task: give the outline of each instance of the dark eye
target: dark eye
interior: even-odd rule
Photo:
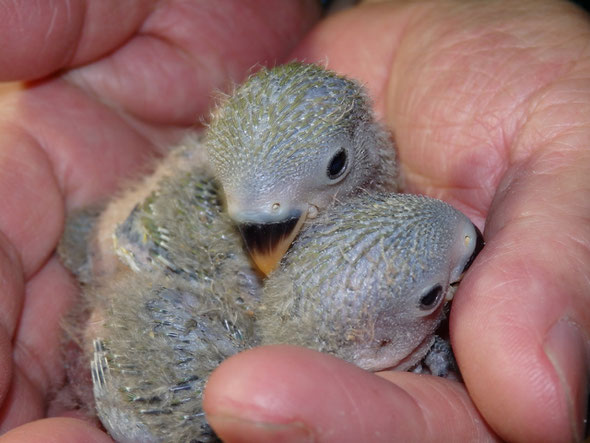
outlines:
[[[443,289],[441,285],[437,284],[428,290],[421,296],[420,301],[420,308],[424,310],[430,309],[437,305],[443,293]]]
[[[327,174],[329,179],[334,180],[342,175],[346,169],[347,161],[347,154],[344,149],[340,149],[340,150],[336,152],[330,161],[327,168]]]

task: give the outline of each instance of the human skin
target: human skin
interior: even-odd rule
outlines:
[[[589,21],[587,15],[569,3],[553,1],[391,2],[356,8],[321,22],[295,50],[292,57],[328,63],[328,67],[363,81],[374,98],[377,113],[395,133],[406,189],[445,199],[466,213],[484,232],[487,245],[467,273],[454,299],[449,332],[466,385],[433,377],[394,372],[373,375],[327,355],[292,347],[261,347],[228,359],[210,378],[203,405],[213,427],[225,441],[325,441],[458,440],[565,441],[580,437],[588,394],[590,306],[590,180],[590,92]],[[18,427],[3,437],[7,441],[46,441],[51,434],[61,441],[109,441],[90,424],[70,418],[45,419],[48,394],[60,388],[65,376],[58,348],[58,320],[77,295],[70,279],[53,255],[67,210],[89,204],[112,192],[125,172],[139,170],[147,157],[178,137],[178,128],[191,124],[207,107],[210,87],[223,87],[228,77],[239,79],[254,62],[279,56],[301,35],[270,19],[242,24],[261,33],[253,40],[220,35],[224,51],[211,51],[194,34],[220,31],[196,8],[173,17],[185,23],[187,34],[171,36],[167,14],[143,10],[145,2],[129,2],[122,14],[108,17],[109,31],[89,24],[107,22],[105,14],[88,15],[79,45],[81,18],[37,35],[19,27],[20,36],[0,60],[0,79],[38,78],[74,64],[81,66],[23,90],[5,90],[0,103],[0,277],[0,431]],[[269,48],[264,36],[282,34],[280,46]],[[292,16],[309,23],[316,14],[308,9]],[[250,10],[255,16],[271,17],[268,5]],[[0,22],[0,41],[15,30]],[[248,48],[250,59],[235,61],[242,48]],[[25,11],[24,2],[10,2],[11,7]],[[50,407],[52,415],[73,414]],[[185,84],[184,93],[175,95],[176,87]],[[181,2],[170,2],[172,12]],[[51,21],[47,11],[38,15]],[[31,29],[45,29],[31,22]]]

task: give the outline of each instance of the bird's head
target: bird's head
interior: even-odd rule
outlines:
[[[272,270],[293,241],[305,219],[314,217],[337,198],[343,200],[362,189],[395,190],[396,178],[395,152],[388,135],[374,119],[370,101],[359,84],[318,66],[293,63],[268,70],[264,69],[251,77],[230,96],[224,99],[213,114],[206,139],[209,158],[224,191],[228,213],[240,230],[255,263],[266,275]]]
[[[404,194],[377,194],[354,197],[349,203],[329,208],[313,222],[308,224],[280,265],[280,272],[273,273],[266,282],[258,322],[263,332],[263,343],[291,343],[331,353],[366,369],[375,371],[387,368],[406,370],[420,361],[434,340],[434,334],[444,315],[444,306],[452,298],[456,285],[483,245],[481,234],[466,216],[440,200]]]

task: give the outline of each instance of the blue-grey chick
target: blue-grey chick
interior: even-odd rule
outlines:
[[[370,371],[386,369],[408,370],[417,366],[435,343],[435,331],[444,317],[444,306],[452,298],[456,284],[483,245],[481,234],[466,216],[442,201],[424,197],[401,194],[365,194],[327,210],[304,228],[277,268],[265,283],[261,305],[257,313],[257,324],[263,344],[290,343],[333,354]],[[433,355],[427,363],[431,373],[445,376],[447,362],[437,362]],[[434,350],[438,354],[442,345],[440,340]]]
[[[205,138],[209,159],[224,190],[229,215],[239,227],[254,261],[266,275],[271,271],[292,242],[305,219],[312,218],[336,199],[345,200],[349,196],[365,190],[392,191],[397,190],[397,171],[395,153],[390,137],[374,118],[370,101],[360,84],[316,65],[292,63],[269,70],[264,69],[252,76],[230,96],[226,98],[214,112]]]
[[[258,343],[254,328],[254,309],[259,297],[260,283],[241,244],[241,239],[228,217],[222,212],[217,187],[214,180],[203,170],[198,168],[175,177],[164,177],[143,202],[135,206],[130,215],[115,231],[115,250],[129,267],[86,287],[86,297],[92,300],[94,311],[88,341],[93,341],[92,375],[97,412],[100,419],[113,438],[120,442],[201,441],[214,441],[216,437],[208,426],[201,408],[202,391],[210,372],[226,358]]]

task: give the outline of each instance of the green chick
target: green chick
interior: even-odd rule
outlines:
[[[254,326],[254,310],[259,298],[260,282],[242,246],[240,237],[227,215],[221,211],[218,185],[205,170],[198,168],[175,177],[164,177],[145,200],[134,207],[127,219],[115,229],[115,251],[127,266],[105,279],[99,279],[85,288],[85,296],[94,307],[86,338],[92,345],[91,370],[96,408],[99,418],[112,437],[119,442],[202,441],[215,441],[216,437],[207,424],[201,406],[202,392],[209,374],[226,358],[258,343]]]
[[[336,200],[344,201],[351,195],[367,191],[396,191],[398,184],[395,152],[389,135],[375,119],[369,98],[359,83],[316,65],[291,63],[268,70],[263,69],[251,77],[230,96],[226,97],[214,112],[205,139],[209,160],[224,191],[228,214],[240,229],[247,247],[260,270],[267,274],[274,268],[307,218],[312,218]]]
[[[445,305],[451,300],[458,282],[483,245],[481,234],[465,215],[439,200],[414,195],[377,193],[362,195],[327,210],[307,225],[265,284],[261,304],[257,312],[257,324],[263,344],[284,343],[299,345],[335,355],[370,371],[388,369],[421,371],[421,361],[432,351],[423,370],[437,375],[446,376],[452,364],[452,354],[445,351],[444,342],[435,337],[435,332],[445,315]]]
[[[105,321],[102,334],[93,341],[94,351],[91,364],[94,397],[99,418],[113,439],[119,442],[199,442],[218,441],[208,424],[202,409],[202,394],[209,375],[226,358],[257,344],[252,313],[247,307],[247,291],[223,282],[214,287],[203,284],[192,284],[182,278],[166,276],[160,273],[150,275],[130,273],[106,285],[101,291],[117,291],[124,295],[113,299],[105,308]]]

